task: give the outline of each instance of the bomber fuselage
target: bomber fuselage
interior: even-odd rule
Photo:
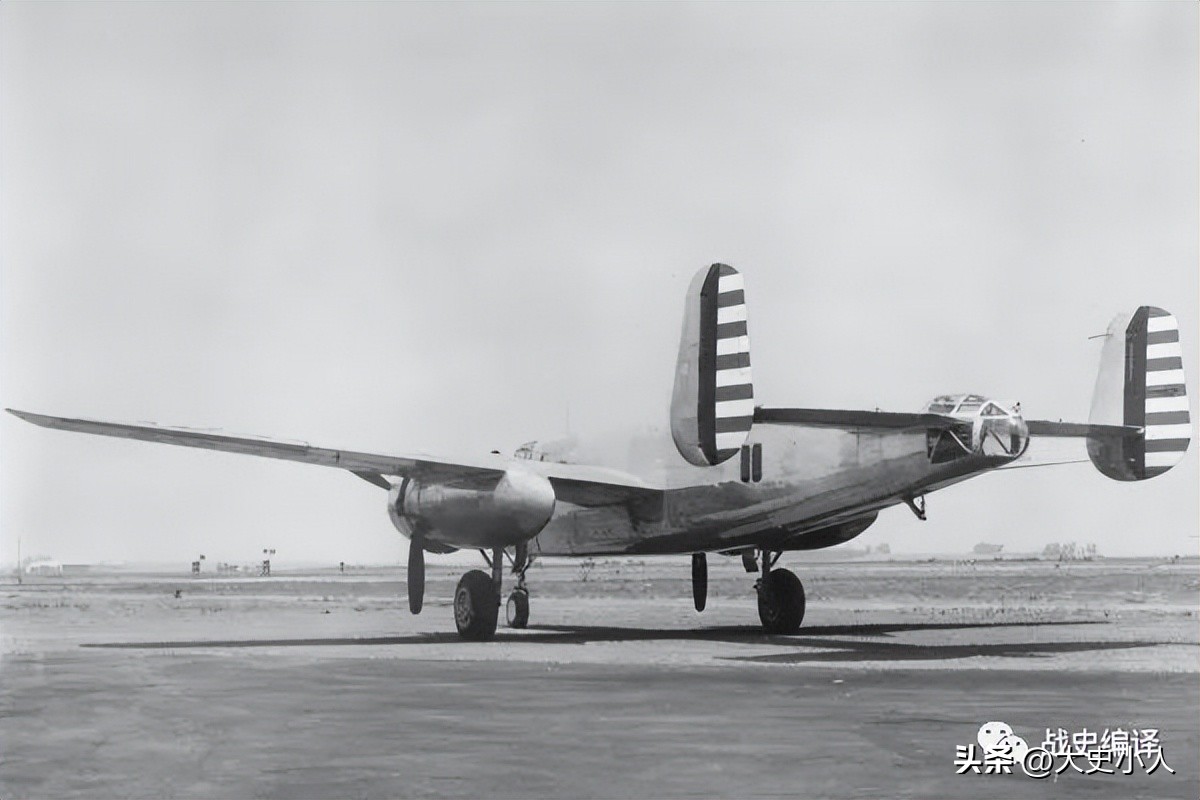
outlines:
[[[815,549],[845,542],[867,529],[881,509],[905,502],[1012,461],[1013,456],[966,452],[940,462],[935,460],[930,434],[923,430],[887,432],[855,432],[757,424],[745,445],[752,462],[756,448],[762,465],[747,477],[740,457],[712,467],[696,467],[681,463],[668,436],[644,435],[630,447],[630,462],[620,466],[654,485],[667,487],[660,494],[618,506],[582,507],[560,502],[551,520],[531,542],[531,551],[547,555],[601,555],[631,553],[672,553],[735,549],[752,546],[783,550]],[[535,447],[528,455],[541,458]]]

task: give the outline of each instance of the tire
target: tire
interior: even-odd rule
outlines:
[[[516,588],[509,596],[506,606],[506,616],[508,627],[516,629],[523,629],[527,627],[530,609],[528,591],[523,588]]]
[[[770,572],[760,583],[758,591],[758,609],[764,632],[771,634],[793,634],[799,631],[805,613],[806,603],[804,590],[800,579],[788,569],[778,569]]]
[[[496,631],[499,603],[499,596],[490,575],[480,570],[473,570],[464,574],[458,583],[454,599],[454,611],[457,630],[463,639],[474,641],[486,641],[492,639]]]

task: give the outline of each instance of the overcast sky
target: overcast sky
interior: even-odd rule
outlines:
[[[968,391],[1021,400],[1026,416],[1086,421],[1102,332],[1114,314],[1149,302],[1178,315],[1190,397],[1197,397],[1198,165],[1197,4],[1180,3],[663,4],[0,4],[0,405],[56,414],[213,427],[386,453],[476,454],[536,439],[666,424],[684,290],[697,267],[724,260],[745,273],[758,403],[913,411],[938,392]],[[16,547],[65,560],[249,560],[274,546],[278,560],[395,561],[407,552],[377,489],[347,474],[316,467],[47,431],[5,415],[0,422],[0,561],[12,562]],[[895,551],[966,550],[983,539],[1020,552],[1054,541],[1096,542],[1105,555],[1196,553],[1199,483],[1195,445],[1176,470],[1140,485],[1113,483],[1085,464],[987,476],[930,496],[928,523],[891,509],[856,544],[889,543]]]

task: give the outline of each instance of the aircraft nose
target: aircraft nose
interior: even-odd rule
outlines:
[[[1029,442],[1028,426],[1021,415],[1015,412],[1005,417],[983,419],[984,430],[981,439],[981,449],[984,455],[1002,457],[1016,458],[1023,454]]]

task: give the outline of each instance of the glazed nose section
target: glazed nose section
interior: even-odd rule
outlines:
[[[1013,413],[1002,417],[984,417],[979,420],[981,428],[979,446],[979,452],[987,456],[1016,458],[1023,454],[1029,442],[1028,426],[1020,414]]]

